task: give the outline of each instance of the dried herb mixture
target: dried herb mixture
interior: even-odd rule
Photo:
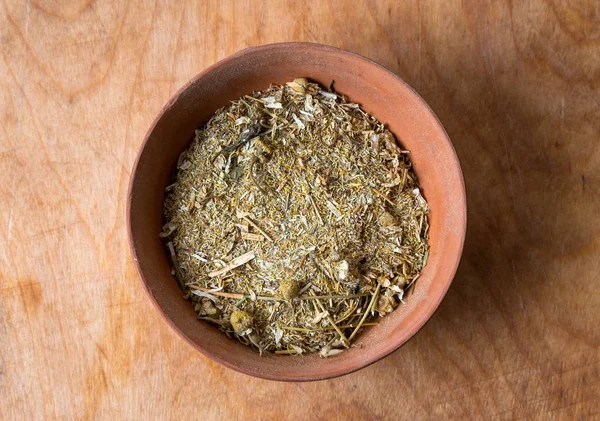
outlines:
[[[348,102],[344,97],[301,78],[282,86],[275,86],[231,102],[229,106],[222,108],[196,132],[195,139],[179,159],[174,183],[168,186],[164,212],[167,222],[161,233],[173,262],[175,276],[201,319],[217,325],[228,335],[259,350],[281,354],[319,352],[322,357],[335,356],[353,344],[359,331],[395,309],[414,285],[428,257],[428,206],[419,189],[407,151],[400,148],[391,132],[356,104]]]

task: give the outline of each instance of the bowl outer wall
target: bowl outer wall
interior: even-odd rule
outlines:
[[[281,43],[245,49],[209,67],[189,82],[168,102],[150,127],[136,160],[130,182],[127,206],[127,220],[131,251],[144,288],[163,317],[174,330],[204,355],[235,370],[258,377],[276,380],[301,381],[325,379],[347,374],[373,363],[394,351],[414,335],[433,314],[450,286],[460,260],[466,231],[466,196],[462,172],[454,149],[443,127],[426,103],[400,78],[385,68],[361,56],[328,46],[306,43]],[[336,92],[344,94],[389,127],[405,148],[411,150],[411,159],[424,194],[430,205],[430,256],[412,295],[392,313],[381,320],[378,325],[365,330],[358,338],[359,348],[353,348],[333,358],[323,359],[315,354],[297,357],[285,357],[268,354],[262,357],[248,347],[230,339],[208,323],[198,321],[190,303],[182,299],[182,292],[170,273],[170,263],[158,235],[162,225],[162,207],[165,186],[169,183],[174,165],[179,155],[189,144],[195,130],[219,108],[244,95],[267,87],[272,83],[284,83],[297,77],[307,77],[327,87],[333,79]]]

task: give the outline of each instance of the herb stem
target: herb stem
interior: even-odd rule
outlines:
[[[244,216],[243,219],[254,228],[264,236],[268,241],[273,242],[275,241],[263,230],[255,223],[249,218],[246,216]]]
[[[361,327],[363,326],[366,319],[371,310],[371,309],[374,305],[376,298],[377,297],[381,287],[381,283],[378,283],[378,284],[373,295],[372,296],[370,301],[361,319],[349,338],[349,340],[352,340],[356,335]]]
[[[310,332],[314,332],[331,330],[335,330],[334,326],[318,328],[311,329],[298,327],[286,326],[282,326],[282,329],[287,330],[293,331]],[[358,325],[341,325],[337,328],[344,329],[354,328]],[[362,325],[363,326],[372,326],[377,324],[377,322],[367,322]]]
[[[299,354],[298,351],[297,351],[293,349],[286,349],[284,350],[275,350],[274,353],[280,355],[294,355]]]
[[[339,299],[344,300],[368,296],[371,294],[365,293],[349,295],[313,295],[296,297],[293,299],[304,300],[312,300],[319,301],[317,300]],[[251,294],[234,293],[219,291],[214,291],[208,288],[204,288],[193,285],[188,285],[189,288],[205,292],[217,296],[235,299],[251,299]],[[289,301],[285,299],[273,296],[261,296],[257,295],[255,299],[266,301]]]
[[[389,199],[385,194],[374,188],[372,188],[373,192],[380,196],[382,198],[389,204],[392,206],[396,206],[396,204]]]
[[[321,311],[326,312],[327,316],[326,316],[329,322],[340,336],[344,344],[344,345],[348,347],[350,342],[349,341],[341,330],[335,323],[328,312],[323,305],[319,300],[316,300],[317,305],[320,307]],[[310,291],[312,292],[310,293],[314,295],[314,291]]]

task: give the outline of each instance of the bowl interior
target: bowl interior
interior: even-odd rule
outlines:
[[[312,380],[333,377],[359,369],[387,355],[409,339],[432,315],[449,287],[460,259],[466,226],[466,200],[461,170],[453,148],[443,128],[431,110],[412,89],[391,72],[364,58],[335,48],[313,44],[290,43],[271,45],[244,50],[212,66],[186,85],[166,106],[150,128],[133,172],[128,201],[128,219],[132,252],[141,278],[154,303],[172,327],[202,353],[232,368],[259,377],[282,380]],[[182,299],[182,292],[170,272],[170,263],[158,235],[161,230],[164,190],[179,155],[188,145],[196,129],[218,109],[234,99],[267,87],[272,83],[282,84],[297,77],[306,77],[327,86],[333,81],[335,90],[357,103],[389,127],[405,148],[411,150],[411,158],[423,192],[430,205],[430,256],[412,295],[392,313],[382,319],[378,325],[365,330],[357,340],[361,347],[351,349],[333,358],[323,359],[313,355],[291,357],[268,355],[261,357],[248,347],[229,339],[214,327],[198,320],[190,303]]]

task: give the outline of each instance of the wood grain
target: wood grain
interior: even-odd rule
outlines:
[[[503,420],[600,419],[600,296],[598,289],[600,230],[600,4],[596,1],[358,1],[316,2],[188,1],[183,2],[0,0],[0,419],[153,419],[268,420],[291,419],[480,419]],[[461,159],[467,184],[469,223],[464,257],[454,283],[440,309],[420,333],[396,353],[373,366],[343,378],[311,384],[284,384],[252,379],[222,367],[200,356],[168,329],[141,292],[127,247],[124,216],[126,188],[134,158],[148,125],[173,92],[206,66],[246,46],[289,40],[313,41],[335,45],[374,59],[400,75],[426,99],[446,127]]]

